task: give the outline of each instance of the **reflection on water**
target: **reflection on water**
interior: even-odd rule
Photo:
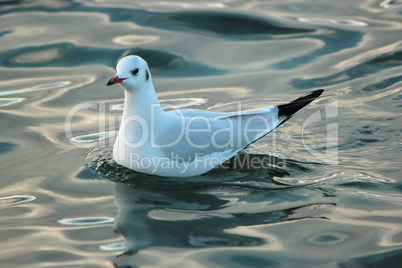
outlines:
[[[4,107],[8,106],[22,102],[26,100],[25,98],[0,98],[0,107]]]
[[[352,257],[353,248],[376,243],[375,224],[370,218],[370,212],[365,216],[353,209],[356,199],[341,201],[353,187],[367,188],[365,192],[384,200],[376,186],[368,189],[363,181],[370,179],[358,174],[340,174],[324,177],[321,173],[325,168],[318,164],[298,163],[286,159],[271,161],[271,166],[260,169],[238,168],[233,167],[229,170],[216,169],[200,177],[182,179],[154,177],[134,172],[117,165],[111,158],[110,148],[94,148],[87,154],[87,165],[100,175],[116,182],[114,196],[118,211],[115,221],[116,227],[125,240],[125,253],[116,257],[115,262],[120,265],[132,263],[146,264],[147,248],[160,253],[160,248],[184,249],[191,253],[183,261],[188,262],[199,255],[196,249],[205,248],[204,254],[209,254],[202,262],[209,262],[213,265],[234,264],[231,256],[243,248],[254,247],[254,252],[266,262],[275,253],[278,264],[285,264],[283,257],[277,255],[284,247],[294,253],[292,261],[301,261],[313,264],[322,263],[332,260],[340,261],[346,256]],[[321,253],[307,259],[299,252],[302,248]],[[218,260],[214,260],[214,248],[228,248]],[[342,211],[355,221],[345,222],[345,218],[339,215],[338,206],[343,206]],[[166,260],[155,252],[153,256],[154,265]],[[393,223],[386,227],[388,235],[393,233],[396,227]],[[264,232],[246,231],[247,226],[257,230],[266,229]],[[290,235],[286,240],[279,238],[284,231]],[[355,183],[351,184],[346,183],[352,175],[355,179]],[[299,183],[285,184],[293,181],[288,178],[295,180],[300,179]],[[291,232],[285,227],[290,224],[294,225]],[[374,185],[380,183],[375,178],[371,178]],[[109,246],[118,248],[122,245],[117,243]],[[358,191],[353,196],[357,198],[363,191]],[[307,175],[311,181],[302,182]],[[377,246],[372,246],[368,251],[374,251]],[[263,157],[258,154],[253,157]]]
[[[219,187],[204,187],[189,189],[185,191],[169,189],[148,190],[143,188],[131,187],[123,183],[116,183],[115,190],[115,200],[119,210],[116,220],[116,226],[125,238],[128,251],[131,255],[144,248],[165,246],[186,248],[199,247],[219,247],[254,246],[266,244],[264,240],[258,237],[235,234],[228,231],[240,226],[263,225],[278,222],[297,220],[308,218],[321,217],[318,213],[308,213],[309,211],[328,204],[310,204],[306,206],[299,206],[282,208],[274,211],[270,206],[275,203],[275,197],[279,194],[275,192],[260,192],[243,188],[238,189]],[[251,200],[255,198],[255,204],[236,204],[242,200]],[[256,192],[261,199],[260,203],[255,197]],[[292,200],[297,195],[290,193]]]
[[[113,222],[113,218],[107,217],[85,217],[83,218],[77,218],[61,219],[58,221],[60,224],[67,225],[92,225],[108,223]]]
[[[5,206],[18,204],[28,202],[34,201],[37,198],[33,196],[23,195],[12,195],[14,196],[0,197],[0,207],[4,207]]]
[[[122,267],[400,267],[402,246],[401,205],[402,187],[400,165],[401,145],[402,55],[400,35],[401,27],[401,1],[237,1],[173,1],[83,0],[25,1],[0,1],[0,70],[3,75],[0,84],[0,210],[1,264],[6,267],[110,267],[114,264]],[[221,111],[237,109],[240,101],[243,109],[285,102],[313,89],[325,87],[326,95],[241,154],[237,163],[230,163],[203,176],[188,179],[160,178],[139,174],[114,164],[109,147],[101,147],[114,141],[124,96],[120,88],[106,88],[105,83],[114,73],[114,67],[119,58],[129,54],[137,54],[148,60],[159,97],[167,108],[197,108]],[[328,127],[338,123],[338,146],[327,147]],[[338,154],[338,165],[326,164],[321,157],[336,147]],[[337,116],[327,116],[326,109],[337,102]],[[77,108],[68,125],[72,135],[66,136],[66,116]],[[258,168],[249,168],[247,163],[252,160],[268,164]],[[108,125],[99,125],[104,118],[113,118]],[[312,115],[322,120],[307,125]]]
[[[391,0],[386,0],[382,1],[379,5],[380,7],[385,8],[396,8],[401,6],[402,4],[402,3],[399,2],[401,1]]]
[[[324,25],[329,24],[333,24],[349,26],[363,27],[368,25],[364,22],[360,22],[362,21],[344,19],[342,20],[337,19],[319,18],[299,18],[298,20],[302,22],[316,24],[320,24]]]
[[[245,248],[249,247],[270,248],[277,239],[275,235],[268,239],[253,233],[244,233],[241,229],[247,226],[269,226],[276,223],[298,221],[313,219],[328,221],[326,214],[336,205],[333,201],[335,196],[330,190],[317,187],[310,188],[300,187],[293,187],[276,182],[273,178],[277,176],[284,176],[283,171],[276,171],[272,166],[270,170],[265,169],[264,178],[259,178],[262,174],[248,170],[240,170],[236,172],[211,172],[200,178],[190,178],[186,180],[170,178],[160,178],[139,174],[125,169],[118,179],[115,172],[107,173],[115,164],[108,162],[101,168],[98,161],[97,171],[104,176],[110,175],[112,179],[124,181],[115,183],[115,201],[118,208],[118,213],[115,219],[116,227],[125,240],[125,253],[116,257],[115,262],[121,265],[139,261],[141,263],[142,253],[144,249],[165,247],[181,249],[192,249],[209,248],[212,254],[214,248]],[[329,244],[335,244],[344,243],[342,239],[336,237],[342,234],[332,233],[333,239],[329,238],[329,233],[310,240],[329,240],[319,242]],[[158,256],[154,261],[164,262]],[[310,242],[320,247],[319,243]],[[310,200],[306,205],[305,200]]]

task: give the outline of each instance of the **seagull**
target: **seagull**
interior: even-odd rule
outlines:
[[[189,109],[164,111],[158,101],[147,62],[139,56],[132,55],[121,58],[116,67],[117,74],[107,82],[107,87],[118,83],[123,87],[125,96],[123,114],[120,128],[113,147],[113,158],[119,164],[140,173],[165,177],[189,177],[201,175],[209,171],[230,159],[250,144],[261,138],[288,120],[296,113],[323,93],[322,89],[313,91],[289,103],[279,105],[233,112],[216,112],[193,109]]]

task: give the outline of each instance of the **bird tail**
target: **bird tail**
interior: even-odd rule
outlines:
[[[280,122],[278,126],[282,124],[288,120],[299,111],[304,107],[310,103],[315,99],[321,95],[324,91],[323,89],[319,89],[311,92],[289,103],[280,105],[277,106],[279,111],[278,112],[278,118]]]

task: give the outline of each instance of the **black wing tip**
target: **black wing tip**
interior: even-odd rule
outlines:
[[[321,95],[324,91],[323,89],[318,89],[307,94],[291,102],[286,104],[278,105],[278,118],[284,120],[283,122],[290,118],[292,116],[315,99]]]
[[[324,91],[324,89],[320,89],[313,91],[306,95],[307,96],[311,96],[312,98],[316,98],[320,96]]]

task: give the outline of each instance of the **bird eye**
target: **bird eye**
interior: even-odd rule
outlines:
[[[133,70],[130,72],[134,75],[138,74],[139,72],[139,68],[137,68]]]

